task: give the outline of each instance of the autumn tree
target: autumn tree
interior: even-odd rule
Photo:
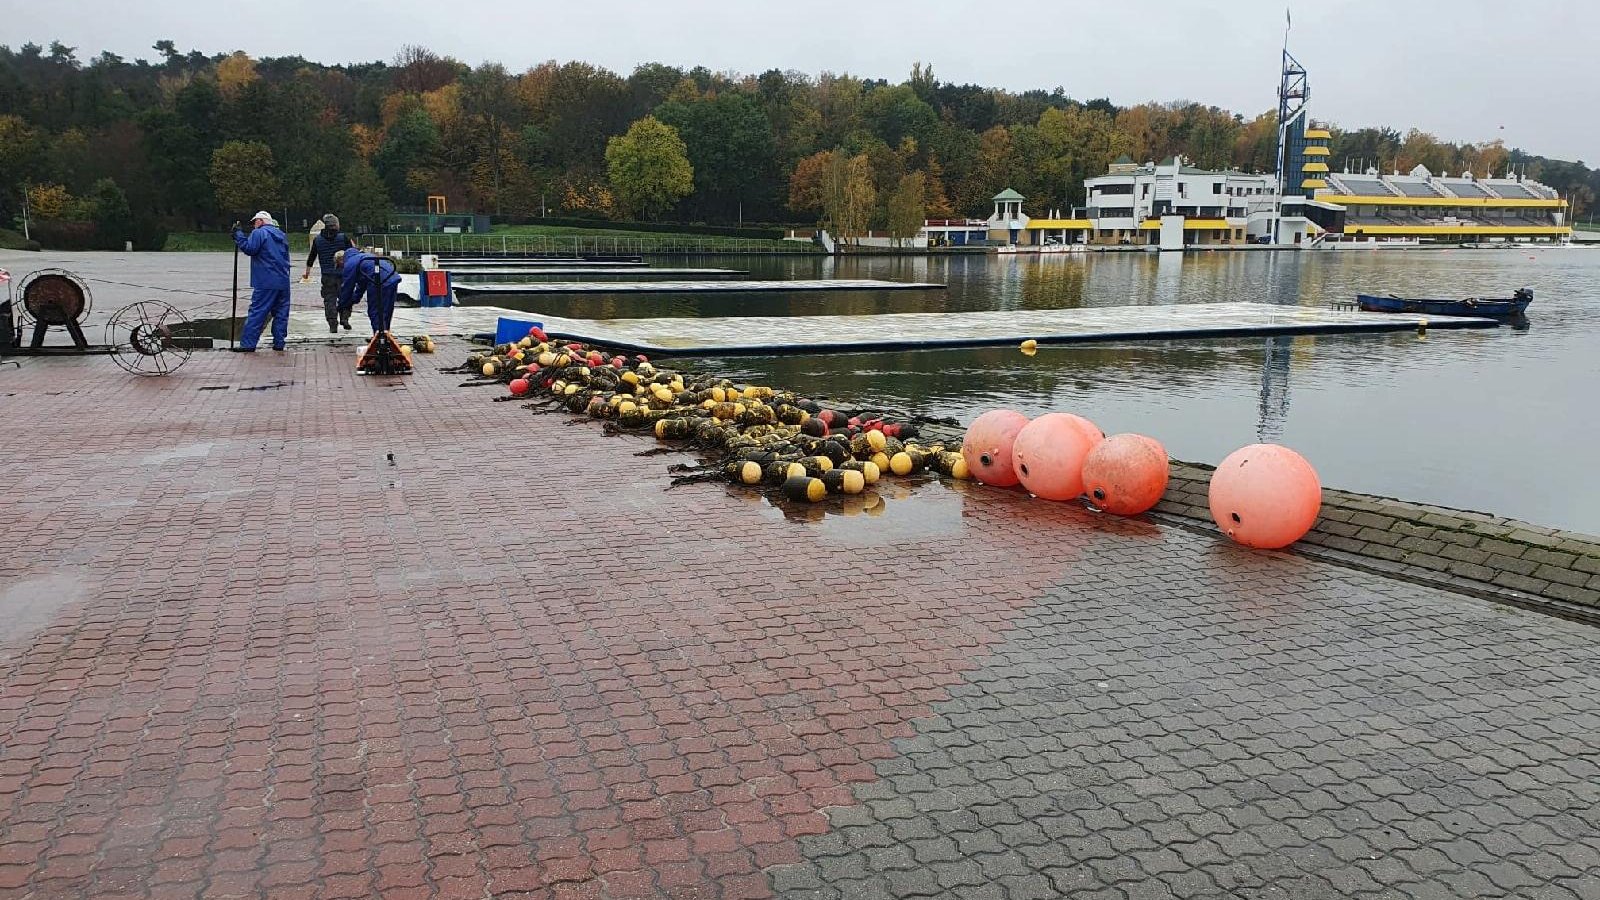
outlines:
[[[228,141],[213,153],[210,169],[210,179],[218,208],[225,213],[241,214],[245,211],[266,207],[277,198],[279,185],[271,149],[264,143],[252,141]]]
[[[646,116],[633,124],[624,135],[610,138],[605,153],[608,178],[616,197],[626,212],[646,219],[690,193],[693,188],[693,172],[684,142],[673,128],[652,116]]]
[[[548,62],[526,72],[518,81],[517,94],[529,122],[539,128],[543,134],[544,157],[534,162],[557,172],[581,171],[585,172],[604,171],[608,137],[619,135],[629,128],[630,94],[627,83],[610,71],[580,62],[560,64]]]
[[[473,134],[478,137],[479,149],[474,163],[489,175],[492,188],[488,195],[492,198],[490,205],[496,214],[503,213],[504,185],[507,166],[516,163],[510,149],[515,140],[513,129],[520,109],[514,97],[515,82],[501,65],[496,63],[482,65],[466,78],[461,104]]]
[[[866,230],[876,205],[877,193],[873,183],[870,160],[864,153],[851,157],[836,152],[830,157],[822,179],[821,194],[825,219],[842,239],[851,240]]]
[[[370,165],[359,160],[350,164],[345,170],[334,200],[335,208],[345,229],[353,234],[362,231],[386,231],[392,210],[387,189],[382,179]]]
[[[887,219],[890,236],[896,240],[897,244],[915,236],[924,226],[926,209],[925,203],[926,179],[922,172],[914,172],[901,177],[899,183],[887,199]]]
[[[410,110],[402,114],[388,130],[373,160],[375,169],[388,188],[392,198],[415,203],[420,203],[421,194],[412,187],[412,173],[430,166],[442,148],[442,140],[437,126],[420,105],[414,105]]]
[[[32,216],[41,219],[51,219],[64,217],[73,204],[73,198],[65,186],[58,184],[40,184],[30,186],[27,190],[28,205]]]
[[[1104,112],[1086,107],[1069,107],[1064,109],[1049,108],[1041,115],[1036,130],[1038,145],[1037,157],[1030,169],[1040,177],[1034,188],[1037,196],[1077,203],[1084,199],[1083,179],[1105,173],[1112,160],[1131,149],[1131,141],[1117,130],[1113,118]]]
[[[1426,167],[1430,172],[1437,174],[1446,170],[1450,161],[1450,151],[1431,134],[1414,128],[1407,133],[1396,158],[1395,167],[1402,173],[1408,172],[1419,165]]]
[[[453,82],[465,67],[453,59],[442,57],[429,49],[416,45],[407,45],[402,47],[393,62],[395,68],[394,81],[395,86],[400,92],[418,94],[435,90]]]
[[[121,249],[125,242],[134,239],[134,217],[127,196],[121,187],[111,178],[103,178],[96,182],[85,199],[89,218],[95,225],[99,245],[106,248]]]
[[[259,76],[255,62],[244,51],[237,51],[219,62],[216,67],[216,80],[223,97],[230,99],[235,98],[247,87],[258,80]]]
[[[955,215],[947,196],[943,180],[943,168],[936,157],[930,154],[924,174],[924,201],[925,213],[928,218],[947,219]]]
[[[1243,125],[1235,135],[1232,157],[1233,166],[1245,172],[1264,173],[1276,171],[1277,162],[1277,124],[1275,112],[1268,110]]]
[[[795,166],[790,178],[788,202],[789,209],[797,213],[821,216],[826,206],[825,187],[829,172],[837,155],[835,151],[825,150],[811,155],[799,161]]]
[[[770,123],[758,104],[739,93],[725,93],[689,102],[668,101],[654,113],[660,121],[674,128],[683,139],[694,174],[694,192],[685,205],[702,218],[734,218],[743,208],[768,210],[776,193],[776,173],[772,170],[773,138]]]
[[[1020,170],[1018,156],[1009,129],[997,125],[984,132],[980,137],[976,163],[970,179],[961,186],[957,200],[964,209],[980,209],[997,193],[1015,183]]]

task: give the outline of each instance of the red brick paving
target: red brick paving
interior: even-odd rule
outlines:
[[[408,379],[355,378],[349,352],[325,348],[249,358],[204,353],[170,379],[128,378],[104,359],[32,361],[0,369],[0,438],[11,549],[0,561],[0,796],[0,893],[44,897],[484,897],[767,897],[764,867],[798,860],[797,837],[827,830],[821,807],[852,803],[850,791],[961,675],[1094,535],[1084,514],[991,491],[887,487],[883,514],[794,522],[761,501],[710,485],[666,490],[668,457],[634,457],[650,443],[518,409],[435,369],[461,353],[451,346]]]

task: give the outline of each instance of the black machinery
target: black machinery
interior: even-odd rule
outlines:
[[[22,298],[17,323],[17,346],[21,345],[21,333],[30,322],[33,326],[29,349],[41,350],[50,327],[64,327],[72,338],[74,347],[79,351],[89,351],[89,345],[79,323],[92,309],[92,298],[87,286],[77,275],[62,269],[41,269],[30,273],[21,280],[16,293]]]
[[[134,303],[115,312],[106,328],[106,343],[115,362],[128,373],[143,376],[158,376],[168,374],[187,362],[192,354],[191,343],[175,336],[173,330],[189,324],[187,318],[173,306],[162,301],[148,300]]]
[[[117,311],[107,323],[104,345],[90,346],[82,326],[92,307],[92,296],[83,278],[63,269],[39,269],[25,276],[0,304],[0,355],[41,355],[107,353],[124,371],[141,376],[167,375],[189,360],[195,339],[175,335],[189,320],[171,304],[156,300],[139,301]],[[45,340],[50,328],[64,328],[72,340],[71,346],[46,346]],[[24,335],[32,325],[27,347],[23,345]]]

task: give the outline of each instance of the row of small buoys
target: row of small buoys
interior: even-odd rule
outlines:
[[[975,479],[994,486],[1020,485],[1035,497],[1057,501],[1073,500],[1088,495],[1096,508],[1122,515],[1134,515],[1152,507],[1165,491],[1168,474],[1166,452],[1154,438],[1130,434],[1107,437],[1092,421],[1071,413],[1048,413],[1031,420],[1017,411],[1000,409],[987,412],[975,419],[964,437],[962,453]]]
[[[715,376],[658,367],[641,354],[628,359],[579,342],[560,343],[537,331],[520,340],[469,356],[463,369],[506,384],[511,398],[550,399],[575,414],[607,420],[622,429],[650,430],[659,440],[686,443],[715,459],[702,466],[673,466],[675,484],[721,479],[738,485],[766,487],[791,500],[813,504],[828,497],[861,495],[881,478],[930,472],[958,480],[970,478],[965,460],[939,440],[923,438],[918,422],[872,410],[847,411],[828,408],[791,392],[764,386],[738,384]],[[956,423],[920,420],[931,425]]]
[[[1056,501],[1086,498],[1095,508],[1119,515],[1135,515],[1151,509],[1163,497],[1169,481],[1169,462],[1164,446],[1152,437],[1134,434],[1105,435],[1090,420],[1070,413],[1048,413],[1031,420],[1017,411],[1001,409],[981,413],[967,430],[961,452],[973,477],[985,484],[1003,487],[1019,485],[1036,497]],[[1242,545],[1259,548],[1281,548],[1303,537],[1314,524],[1320,509],[1320,482],[1310,463],[1292,449],[1272,444],[1256,444],[1231,453],[1212,475],[1208,497],[1212,517],[1226,535]]]

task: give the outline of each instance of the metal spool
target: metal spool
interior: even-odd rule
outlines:
[[[117,311],[107,325],[105,341],[115,362],[124,370],[139,376],[159,376],[168,374],[180,367],[192,357],[192,349],[174,338],[173,331],[189,324],[187,318],[172,305],[155,299],[132,304]]]
[[[30,273],[20,282],[18,291],[22,299],[21,316],[25,323],[36,323],[51,327],[62,327],[79,322],[92,310],[92,297],[85,282],[75,274],[61,269],[41,269]]]

